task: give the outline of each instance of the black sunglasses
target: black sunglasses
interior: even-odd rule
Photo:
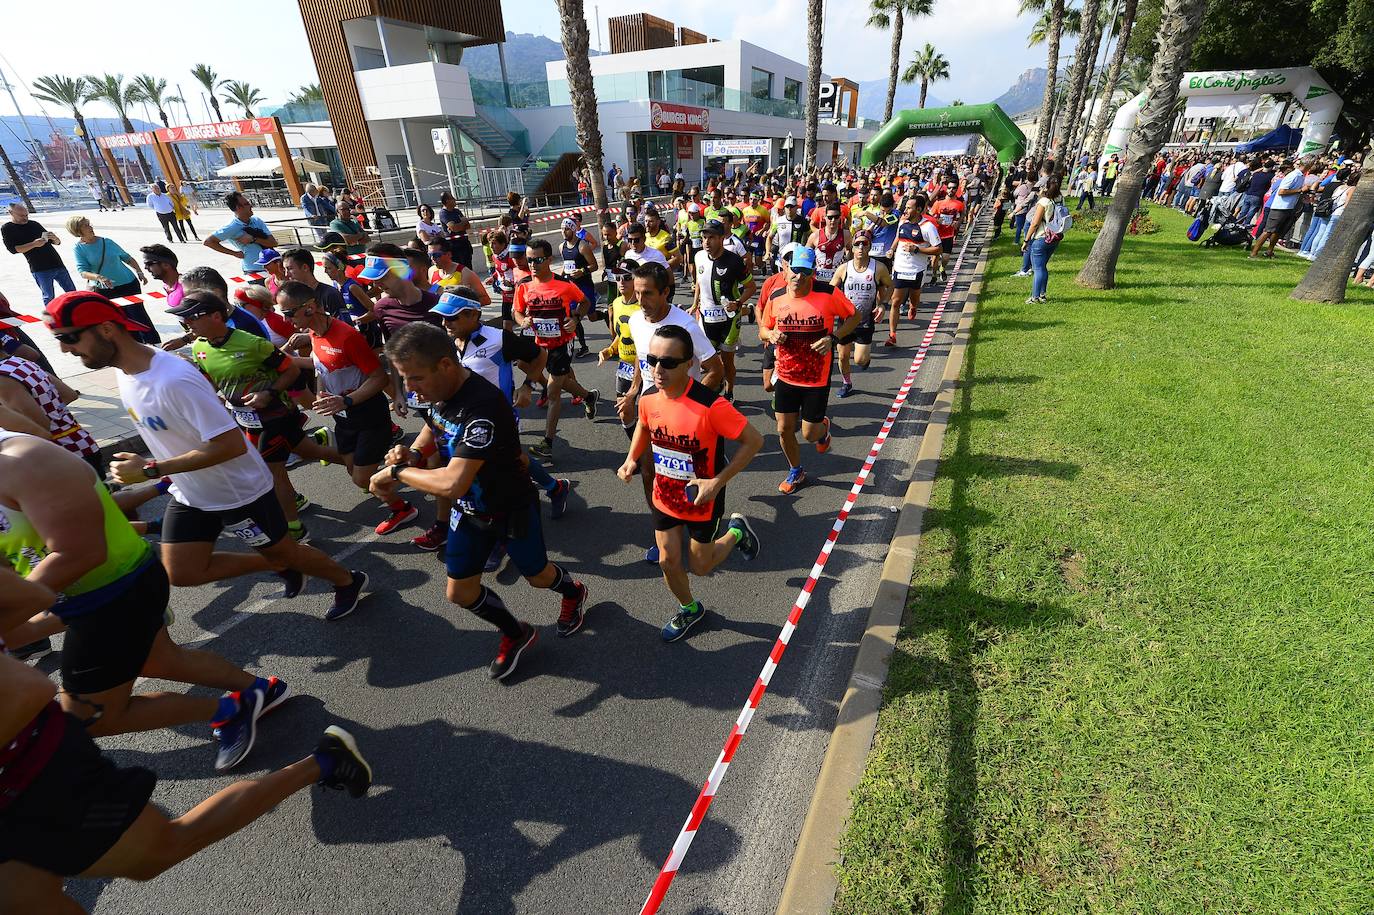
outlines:
[[[294,314],[309,306],[307,305],[301,305],[291,309],[282,309],[281,311],[282,315],[288,318],[292,317]]]
[[[645,355],[645,362],[651,367],[656,367],[661,366],[666,370],[673,370],[690,361],[688,357],[661,357],[651,354]]]
[[[540,257],[529,257],[528,262],[534,265],[539,265],[548,261],[552,258],[548,256],[544,256]]]
[[[56,340],[63,344],[72,345],[76,344],[84,333],[90,330],[92,326],[86,326],[70,332],[54,332],[53,335]]]

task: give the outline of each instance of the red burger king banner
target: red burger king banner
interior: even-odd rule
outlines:
[[[709,109],[693,106],[657,101],[652,101],[650,108],[650,125],[652,130],[685,133],[709,133]]]

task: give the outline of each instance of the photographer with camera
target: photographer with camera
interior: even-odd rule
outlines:
[[[203,240],[204,246],[227,255],[241,258],[241,269],[246,273],[257,270],[257,261],[263,248],[276,248],[278,243],[265,223],[253,214],[253,206],[246,196],[237,190],[226,194],[225,204],[234,214],[235,219]]]

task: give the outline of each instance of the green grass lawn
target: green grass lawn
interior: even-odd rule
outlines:
[[[1248,262],[1242,249],[1204,249],[1185,240],[1187,217],[1155,207],[1161,233],[1127,238],[1114,292],[1087,291],[1072,283],[1093,236],[1072,230],[1052,260],[1048,304],[1025,305],[1031,280],[1010,277],[1020,264],[1008,236],[996,243],[948,436],[873,752],[842,845],[837,912],[870,915],[915,912],[1371,912],[1374,906],[1374,295],[1361,288],[1339,307],[1288,300],[1307,263],[1290,256]]]

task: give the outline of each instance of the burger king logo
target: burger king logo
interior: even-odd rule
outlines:
[[[661,105],[654,102],[651,106],[651,125],[654,130],[658,130],[662,129],[663,121],[663,113]]]

